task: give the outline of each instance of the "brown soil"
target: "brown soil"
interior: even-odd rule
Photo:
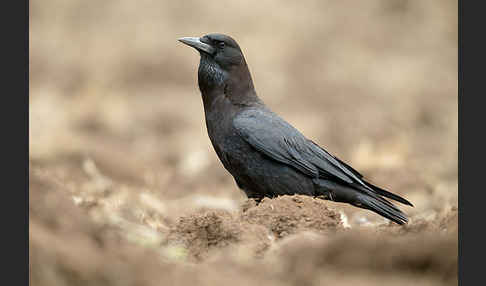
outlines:
[[[329,206],[327,201],[301,196],[285,196],[274,199],[265,199],[256,207],[254,200],[248,200],[238,210],[201,210],[180,218],[168,228],[157,227],[141,219],[136,225],[122,218],[114,221],[97,222],[91,219],[89,213],[100,205],[75,205],[58,183],[32,168],[30,196],[30,249],[31,279],[34,285],[157,285],[162,281],[170,281],[176,285],[189,285],[194,282],[203,285],[222,285],[231,281],[226,275],[233,275],[236,285],[260,283],[271,285],[321,285],[323,281],[345,285],[361,281],[359,285],[373,285],[379,281],[392,285],[407,285],[411,280],[420,285],[457,285],[457,209],[453,209],[432,222],[420,219],[403,227],[386,223],[375,226],[343,227],[343,222],[338,212]]]

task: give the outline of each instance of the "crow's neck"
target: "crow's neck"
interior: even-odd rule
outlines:
[[[263,103],[258,97],[255,90],[251,76],[246,63],[239,66],[235,67],[229,72],[222,70],[217,64],[205,61],[202,58],[201,60],[198,72],[198,83],[201,92],[205,110],[209,111],[214,108],[218,108],[213,103],[224,100],[229,100],[233,105],[240,106],[250,106]]]

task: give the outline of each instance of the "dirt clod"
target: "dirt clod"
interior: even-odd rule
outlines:
[[[310,230],[327,232],[331,232],[344,228],[339,213],[327,206],[326,202],[322,200],[299,195],[293,196],[282,196],[272,199],[267,198],[263,199],[259,205],[251,207],[243,211],[242,216],[242,220],[249,223],[263,225],[274,234],[276,238],[282,238],[288,235],[301,231]]]

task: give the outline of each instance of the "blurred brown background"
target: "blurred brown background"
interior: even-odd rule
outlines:
[[[373,285],[377,281],[387,281],[388,285],[407,285],[410,281],[424,285],[457,284],[454,267],[457,263],[457,13],[457,1],[446,0],[424,1],[390,0],[354,1],[98,1],[32,0],[30,4],[30,252],[32,285],[156,285],[169,277],[177,284],[221,285],[228,283],[279,285],[320,285],[323,280],[343,285],[359,281]],[[346,217],[344,239],[312,226],[300,231],[280,230],[277,237],[266,241],[265,219],[256,223],[241,214],[246,198],[217,159],[206,133],[202,104],[197,84],[198,53],[176,41],[178,37],[203,35],[211,32],[227,33],[238,41],[249,64],[257,91],[266,104],[310,138],[357,169],[373,182],[405,197],[414,203],[415,208],[401,207],[411,218],[409,226],[399,229],[369,212],[330,202],[318,202],[322,208],[329,208]],[[365,242],[356,259],[331,259],[336,256],[321,254],[332,262],[323,264],[309,252],[310,265],[292,265],[309,245],[299,245],[309,232],[325,236],[314,249],[344,248],[337,242],[349,239],[355,231],[377,233],[384,244],[399,252],[390,255],[401,258],[419,245],[424,246],[403,263],[389,264],[389,257],[375,258],[370,269],[369,257],[377,253],[374,236]],[[283,265],[277,270],[264,268],[275,258]],[[340,273],[350,267],[362,269],[356,276]],[[252,255],[228,254],[223,251],[232,247]],[[322,222],[323,217],[309,213],[311,221]],[[286,212],[271,218],[280,221],[288,219]],[[254,207],[265,218],[267,209]],[[249,234],[244,231],[250,227],[260,227]],[[215,253],[218,258],[209,259],[209,253]],[[313,204],[312,200],[304,200],[302,204]]]

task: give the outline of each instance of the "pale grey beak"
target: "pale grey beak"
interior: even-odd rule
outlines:
[[[201,51],[205,52],[209,54],[213,54],[215,51],[215,47],[214,49],[211,45],[201,42],[201,41],[199,37],[182,37],[184,38],[179,38],[178,41],[179,41],[200,51]]]

